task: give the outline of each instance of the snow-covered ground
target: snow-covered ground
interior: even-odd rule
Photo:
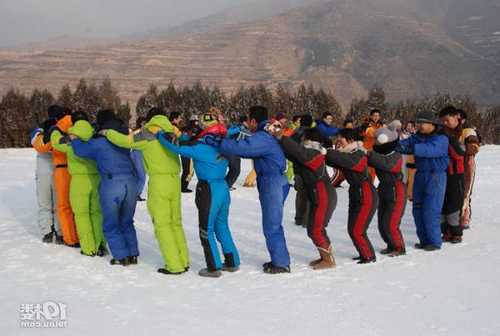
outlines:
[[[240,273],[226,274],[220,279],[199,278],[196,271],[205,265],[197,233],[197,218],[193,195],[183,195],[183,217],[192,259],[192,271],[179,277],[164,276],[155,272],[162,262],[153,233],[153,228],[144,203],[139,204],[136,219],[141,251],[140,265],[126,268],[108,265],[109,258],[90,258],[81,256],[75,249],[41,243],[36,222],[36,205],[34,181],[34,153],[30,150],[0,150],[0,335],[102,335],[308,335],[318,333],[324,335],[500,335],[498,312],[500,305],[500,188],[500,147],[485,146],[479,156],[479,169],[473,203],[474,218],[472,228],[465,233],[465,242],[457,246],[445,245],[442,251],[430,253],[412,249],[416,236],[409,206],[404,220],[403,229],[408,248],[407,256],[393,259],[378,255],[378,262],[370,265],[357,265],[350,259],[356,254],[346,232],[347,204],[347,189],[339,190],[339,204],[328,229],[334,245],[338,265],[336,269],[317,272],[308,268],[307,263],[318,255],[303,229],[294,226],[294,191],[290,195],[286,205],[285,227],[287,240],[293,261],[291,274],[272,276],[261,273],[261,264],[268,260],[260,223],[260,210],[256,190],[242,188],[240,179],[237,190],[233,192],[230,222],[243,261]],[[65,304],[67,309],[67,327],[60,329],[20,328],[22,304],[42,304],[49,301]],[[369,233],[377,250],[384,248],[373,221]],[[245,163],[243,176],[250,166]]]

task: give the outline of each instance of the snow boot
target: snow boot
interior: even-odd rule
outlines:
[[[276,266],[271,263],[273,262],[270,262],[263,264],[263,269],[264,273],[269,274],[275,274],[286,273],[290,273],[291,271],[289,266],[285,267]]]
[[[113,259],[111,259],[110,264],[113,265],[129,266],[130,264],[128,258],[124,258],[119,260]]]
[[[437,246],[432,245],[428,245],[423,248],[426,251],[430,252],[440,250],[441,248]]]
[[[53,243],[53,234],[55,233],[51,232],[43,236],[42,241],[44,243]]]
[[[375,263],[376,261],[376,259],[375,258],[369,259],[362,258],[356,263],[359,264],[364,264]]]
[[[384,255],[388,255],[394,252],[395,252],[394,249],[387,247],[387,248],[380,251],[381,254]]]
[[[222,266],[222,271],[233,273],[238,271],[240,270],[239,266],[228,266],[224,263]]]
[[[389,257],[395,257],[405,255],[406,253],[405,249],[400,249],[402,250],[395,250],[388,254]]]
[[[55,244],[58,245],[64,245],[64,242],[62,236],[57,234],[56,232],[55,234]]]
[[[420,243],[416,243],[414,246],[415,249],[424,249],[424,245]]]
[[[103,257],[109,254],[109,253],[104,243],[100,243],[102,244],[100,245],[97,252],[96,253],[97,256],[102,257]]]
[[[218,278],[222,276],[222,272],[219,270],[211,271],[206,268],[202,269],[198,272],[198,274],[199,276],[204,277],[214,278]]]
[[[315,270],[320,270],[332,268],[336,267],[336,264],[335,259],[333,255],[332,249],[331,247],[327,250],[320,248],[318,249],[321,257],[320,261],[311,267]]]
[[[159,273],[167,275],[180,275],[186,272],[187,272],[187,267],[184,271],[178,272],[171,272],[169,271],[165,268],[160,268],[156,271]]]
[[[137,265],[138,263],[138,256],[129,256],[128,259],[130,264],[133,265]]]

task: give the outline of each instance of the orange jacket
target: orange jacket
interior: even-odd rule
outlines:
[[[67,133],[70,127],[71,129],[72,126],[72,120],[70,115],[67,115],[58,121],[56,125],[62,132]],[[59,165],[67,165],[67,158],[66,154],[53,149],[53,163],[54,167],[58,166]]]
[[[375,136],[376,130],[384,126],[380,123],[370,123],[370,126],[366,129],[363,144],[364,148],[369,151],[373,150],[373,146],[375,145],[375,140],[376,142]]]

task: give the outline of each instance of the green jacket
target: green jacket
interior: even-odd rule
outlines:
[[[68,170],[71,175],[97,175],[98,173],[95,161],[82,158],[76,156],[71,146],[70,140],[58,130],[54,130],[50,139],[53,147],[58,151],[65,153],[67,155],[68,163]],[[68,130],[69,134],[73,134],[83,140],[87,141],[94,135],[94,131],[91,125],[87,121],[81,120],[75,123],[75,125]]]
[[[114,130],[108,130],[105,137],[112,143],[117,146],[124,148],[139,150],[143,153],[144,164],[148,175],[150,176],[166,174],[180,174],[180,164],[178,155],[164,148],[159,142],[156,137],[156,133],[161,130],[167,133],[174,133],[174,128],[166,116],[158,115],[154,117],[139,131],[129,135],[124,135]]]

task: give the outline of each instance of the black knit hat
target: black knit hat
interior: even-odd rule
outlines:
[[[317,142],[321,143],[325,140],[323,136],[321,135],[320,131],[316,128],[309,128],[304,131],[304,136],[305,140],[308,140]]]
[[[62,118],[70,112],[69,110],[59,105],[52,105],[48,107],[48,115],[49,119],[54,119],[58,120]]]
[[[116,119],[116,117],[114,111],[110,110],[101,110],[99,111],[98,111],[96,119],[97,124],[101,126],[102,125],[112,120]]]
[[[74,124],[78,121],[82,120],[89,121],[88,114],[83,111],[79,110],[72,113],[71,118],[72,116],[72,123]]]
[[[440,123],[436,117],[435,114],[429,111],[425,111],[417,114],[416,119],[416,123],[429,123],[437,125],[440,124]]]

